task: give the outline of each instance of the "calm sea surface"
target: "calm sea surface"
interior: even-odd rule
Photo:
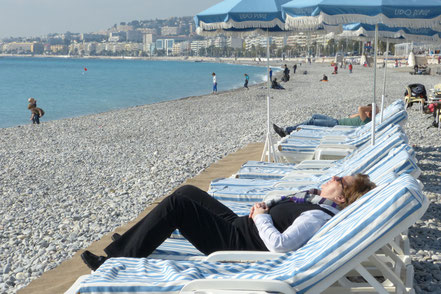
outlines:
[[[216,71],[219,91],[242,87],[244,79],[244,73],[249,73],[251,85],[265,80],[266,68],[223,64],[167,61],[123,60],[37,58],[18,58],[0,57],[0,127],[9,127],[18,125],[29,124],[30,112],[27,108],[27,99],[34,96],[37,101],[37,105],[46,111],[42,121],[46,121],[95,113],[170,100],[191,96],[211,93],[212,83],[211,73]]]

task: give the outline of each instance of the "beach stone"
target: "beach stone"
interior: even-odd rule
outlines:
[[[240,89],[214,95],[209,95],[54,121],[45,121],[37,128],[31,125],[0,129],[0,165],[5,172],[0,178],[0,256],[3,281],[7,294],[14,293],[44,272],[51,269],[122,224],[133,219],[158,197],[166,195],[188,178],[196,175],[216,161],[252,142],[263,142],[266,135],[266,88],[259,84],[246,91]],[[292,75],[292,79],[284,84],[286,91],[270,91],[272,119],[277,125],[286,126],[305,120],[316,112],[337,117],[349,116],[358,105],[369,103],[372,92],[372,69],[355,66],[352,76],[343,71],[332,77],[332,81],[325,85],[316,81],[330,68],[328,64],[308,65],[308,75]],[[424,191],[432,202],[427,213],[409,232],[415,275],[415,291],[428,291],[438,280],[438,272],[432,265],[439,266],[441,236],[439,218],[441,214],[441,145],[435,138],[437,130],[433,128],[427,129],[431,121],[413,107],[408,109],[409,118],[404,126],[410,144],[415,145],[415,153],[422,171],[420,179],[424,185]],[[440,81],[437,76],[412,76],[399,69],[392,69],[388,80],[386,104],[403,97],[404,85],[421,81],[428,89]],[[18,273],[13,270],[20,267],[26,275],[32,268],[32,274],[21,279],[16,278]],[[431,272],[432,281],[426,284],[427,274]],[[272,133],[274,143],[279,139]]]
[[[26,275],[22,272],[18,272],[20,273],[17,273],[15,277],[17,281],[18,280],[22,280],[25,279]]]

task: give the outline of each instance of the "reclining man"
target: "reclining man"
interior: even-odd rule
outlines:
[[[360,126],[365,124],[371,121],[372,117],[372,104],[367,105],[358,107],[358,112],[352,115],[347,118],[336,119],[325,115],[318,114],[314,114],[310,119],[296,125],[288,127],[284,129],[274,124],[273,125],[275,132],[282,138],[288,135],[292,132],[296,130],[300,125],[311,125],[327,127],[333,127],[337,125],[356,126]],[[376,106],[376,113],[379,113],[379,108]]]
[[[167,197],[139,222],[122,235],[116,234],[112,236],[113,242],[103,250],[108,256],[98,256],[88,251],[83,252],[81,256],[86,265],[94,271],[99,267],[110,257],[147,257],[170,236],[172,232],[176,229],[199,250],[206,255],[219,250],[250,250],[280,252],[288,252],[300,248],[335,214],[375,187],[367,175],[358,174],[354,176],[333,177],[326,183],[321,186],[321,191],[314,189],[298,193],[267,202],[255,203],[251,209],[249,215],[239,216],[207,193],[194,186],[183,186]]]

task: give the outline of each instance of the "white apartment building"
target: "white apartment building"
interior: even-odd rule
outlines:
[[[174,35],[178,35],[178,31],[179,29],[180,28],[176,27],[165,26],[161,28],[161,35],[165,36]]]
[[[142,41],[143,47],[143,51],[148,52],[150,52],[151,48],[151,46],[154,42],[154,39],[153,34],[149,33],[143,33],[143,43]]]
[[[190,45],[191,51],[192,51],[196,54],[198,54],[200,49],[203,48],[207,48],[209,47],[211,42],[208,41],[210,40],[194,40],[196,41],[192,41]]]
[[[287,37],[283,36],[279,36],[281,37],[274,37],[272,38],[273,42],[276,46],[276,48],[280,49],[287,45]]]
[[[250,50],[254,44],[255,47],[262,47],[266,48],[267,44],[267,37],[261,36],[255,36],[251,37],[247,37],[245,40],[245,46],[246,50]],[[275,41],[273,41],[273,37],[270,37],[269,40],[269,44],[271,44]]]
[[[186,55],[189,53],[190,47],[190,43],[187,41],[183,41],[185,42],[174,43],[172,51],[172,54],[175,56]]]

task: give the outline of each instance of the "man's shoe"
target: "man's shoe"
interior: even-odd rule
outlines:
[[[116,241],[121,238],[121,235],[117,233],[114,233],[111,237],[112,241]]]
[[[281,128],[274,124],[273,123],[273,127],[276,133],[281,137],[282,137],[282,138],[287,136],[288,134]]]
[[[81,257],[83,261],[91,270],[96,271],[108,258],[104,256],[98,256],[94,254],[87,250],[81,254]]]

